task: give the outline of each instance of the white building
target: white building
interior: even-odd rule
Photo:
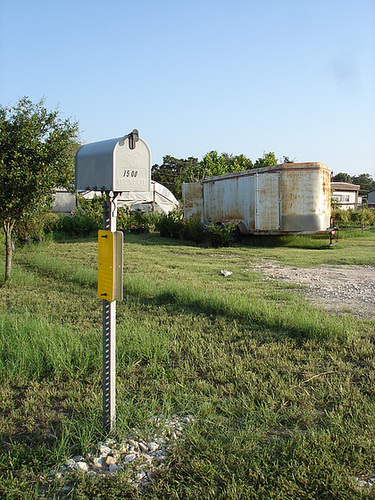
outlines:
[[[344,210],[351,209],[356,209],[362,205],[362,197],[359,196],[360,186],[355,184],[340,182],[331,182],[332,197],[337,200],[340,208]]]

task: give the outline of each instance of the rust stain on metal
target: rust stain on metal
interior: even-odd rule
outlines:
[[[200,214],[202,222],[214,223],[222,223],[233,221],[240,224],[241,231],[245,233],[257,232],[266,234],[307,233],[324,231],[329,227],[330,209],[330,172],[327,166],[320,163],[303,163],[299,164],[286,164],[208,178],[200,183],[183,185],[184,211],[184,218]]]
[[[203,214],[203,184],[200,182],[193,183],[183,184],[182,191],[183,189],[183,210],[185,218],[192,217],[198,218],[202,220]],[[185,214],[189,214],[186,217]]]

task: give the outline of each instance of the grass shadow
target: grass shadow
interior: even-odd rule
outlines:
[[[287,236],[265,235],[242,235],[241,239],[237,242],[233,242],[230,246],[238,248],[270,248],[285,247],[312,250],[317,250],[326,249],[329,245],[329,235],[295,235]],[[124,239],[125,243],[132,244],[138,243],[147,246],[171,246],[202,248],[215,248],[207,243],[196,243],[192,241],[169,238],[162,237],[156,233],[152,233],[136,235],[129,233],[124,233]]]
[[[176,282],[155,283],[129,275],[124,278],[124,296],[134,304],[138,302],[143,306],[157,308],[162,305],[167,307],[173,315],[173,310],[187,314],[203,314],[207,316],[219,316],[228,320],[233,320],[240,322],[242,326],[254,331],[258,331],[263,338],[265,331],[275,340],[281,340],[286,337],[301,341],[314,338],[325,339],[335,336],[340,336],[340,331],[347,330],[340,327],[340,323],[349,320],[345,318],[332,318],[319,312],[310,305],[308,310],[293,311],[284,309],[276,309],[264,300],[259,299],[254,303],[248,303],[245,298],[233,297],[228,294],[222,295],[211,291],[206,293],[200,290],[185,287]],[[39,265],[28,263],[26,267],[32,271],[37,271],[40,275],[59,280],[64,279],[65,285],[69,283],[79,285],[78,289],[92,290],[96,294],[97,281],[95,271],[81,273],[75,269],[58,270],[53,267],[43,268]]]
[[[188,315],[204,315],[211,318],[221,317],[226,320],[235,322],[258,336],[259,340],[266,343],[267,339],[274,341],[280,341],[290,338],[302,343],[311,339],[327,339],[343,335],[344,328],[340,328],[339,323],[347,318],[334,319],[326,316],[310,307],[308,311],[287,312],[282,310],[275,311],[274,307],[265,307],[265,302],[249,305],[243,301],[236,304],[235,300],[226,300],[227,298],[212,294],[206,294],[174,286],[170,287],[166,286],[164,290],[160,290],[151,297],[140,290],[135,291],[133,287],[128,288],[125,283],[124,290],[124,298],[134,304],[139,304],[145,307],[153,307],[166,306],[172,315],[176,313],[182,313]]]

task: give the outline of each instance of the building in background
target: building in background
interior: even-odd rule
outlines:
[[[342,182],[331,182],[332,197],[337,201],[340,208],[344,210],[351,209],[356,210],[362,206],[362,198],[359,194],[360,189],[360,185]]]
[[[367,194],[367,197],[368,207],[373,208],[375,208],[375,189],[371,189]]]

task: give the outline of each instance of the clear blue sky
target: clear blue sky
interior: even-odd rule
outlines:
[[[79,120],[82,143],[122,136],[137,127],[151,149],[153,163],[160,163],[166,154],[182,158],[194,156],[200,158],[210,150],[246,155],[254,160],[272,150],[279,159],[286,155],[297,161],[319,161],[328,165],[334,172],[365,173],[375,176],[375,0],[58,0],[0,0],[0,101],[3,106],[13,105],[25,94],[35,102],[45,95],[47,108],[59,107],[64,116]]]

